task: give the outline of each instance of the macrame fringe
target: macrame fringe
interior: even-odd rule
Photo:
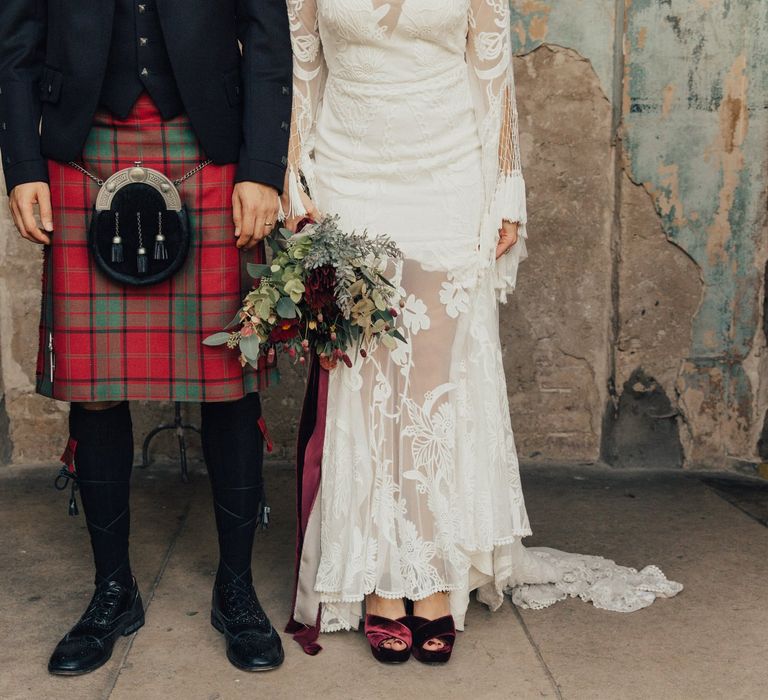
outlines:
[[[490,208],[491,213],[499,219],[499,224],[503,220],[518,222],[522,225],[527,224],[526,188],[523,176],[519,170],[499,178],[493,197]]]
[[[289,200],[289,208],[288,217],[301,217],[306,216],[307,212],[302,199],[302,190],[300,181],[298,175],[293,167],[291,167],[288,174]]]

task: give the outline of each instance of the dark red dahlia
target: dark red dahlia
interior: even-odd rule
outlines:
[[[316,312],[320,312],[324,310],[332,310],[336,306],[334,289],[335,287],[335,271],[333,267],[329,266],[323,266],[310,271],[307,278],[305,286],[305,297],[308,304],[311,309]]]
[[[308,217],[304,217],[298,222],[296,229],[296,233],[300,233],[307,225],[315,224],[314,220]]]
[[[285,342],[291,340],[299,334],[299,321],[296,319],[292,319],[288,320],[281,320],[271,332],[269,338],[270,342]]]

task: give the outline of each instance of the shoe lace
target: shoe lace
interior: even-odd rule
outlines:
[[[91,623],[97,626],[105,626],[110,622],[112,615],[120,600],[122,594],[122,590],[114,581],[108,584],[97,588],[88,607],[80,620],[80,624],[86,624]]]
[[[230,620],[238,624],[252,624],[264,628],[269,627],[269,622],[252,586],[243,586],[229,583],[224,585],[221,592],[226,602]]]

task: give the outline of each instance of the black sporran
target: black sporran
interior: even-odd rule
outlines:
[[[205,161],[177,181],[172,181],[159,171],[143,167],[138,163],[134,167],[121,170],[102,182],[76,163],[70,164],[100,184],[89,231],[89,247],[97,267],[109,278],[122,284],[133,286],[146,286],[156,284],[169,279],[181,269],[189,252],[191,235],[187,208],[182,202],[178,187],[182,182],[198,172],[211,161]]]

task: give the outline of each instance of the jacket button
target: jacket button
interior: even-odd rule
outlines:
[[[146,4],[138,4],[138,9],[139,13],[144,13],[146,10]]]
[[[282,86],[281,91],[282,91],[282,95],[288,95],[290,94],[290,90],[289,87],[285,86]]]
[[[281,162],[283,166],[287,165],[287,163],[288,161],[286,156],[284,156],[281,158]]]
[[[50,95],[52,92],[52,84],[49,83],[47,87],[47,91]]]
[[[140,36],[139,41],[140,46],[147,46],[148,42],[148,38],[146,37],[141,37]]]
[[[6,122],[2,122],[2,126],[1,127],[4,132],[5,130],[6,132],[7,128]]]
[[[147,68],[145,67],[141,69],[140,75],[143,76],[148,76],[149,74],[149,72]]]
[[[285,131],[287,131],[289,127],[289,126],[288,122],[283,121],[281,124],[281,129]]]

